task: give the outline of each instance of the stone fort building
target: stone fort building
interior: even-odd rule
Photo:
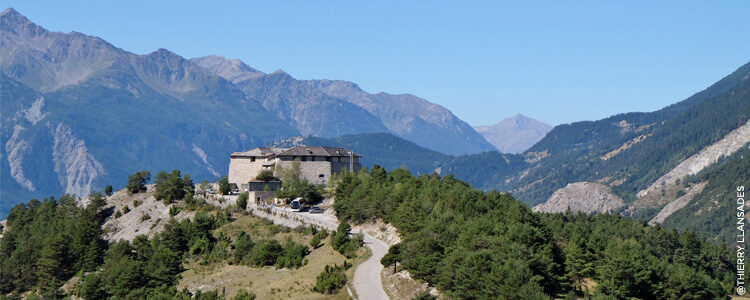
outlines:
[[[344,169],[352,168],[355,173],[361,168],[359,161],[360,155],[344,148],[337,148],[314,146],[297,146],[290,148],[268,148],[262,147],[243,152],[236,152],[231,154],[228,178],[229,184],[236,184],[240,191],[249,191],[258,185],[256,177],[262,170],[269,170],[273,171],[291,168],[294,161],[299,160],[301,177],[314,184],[327,184],[332,174],[337,173]]]

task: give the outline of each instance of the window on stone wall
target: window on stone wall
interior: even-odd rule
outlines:
[[[251,162],[255,162],[256,160],[256,158],[255,157],[251,157],[250,160]]]
[[[319,178],[323,178],[326,176],[323,174],[319,174]]]

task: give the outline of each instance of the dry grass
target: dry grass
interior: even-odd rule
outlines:
[[[317,275],[321,273],[325,265],[342,264],[346,258],[334,250],[329,244],[329,239],[325,239],[323,246],[316,249],[311,249],[311,254],[307,256],[308,263],[298,269],[277,269],[273,267],[264,267],[260,268],[238,265],[231,265],[225,262],[217,262],[206,265],[201,265],[196,261],[191,261],[184,266],[189,270],[182,273],[182,278],[177,286],[179,290],[186,288],[192,292],[199,289],[205,291],[224,291],[228,297],[232,297],[241,289],[251,291],[257,295],[258,299],[350,299],[345,288],[334,295],[324,295],[312,291]],[[288,228],[272,224],[263,219],[251,215],[241,214],[235,214],[235,221],[216,230],[232,238],[242,231],[248,232],[254,240],[273,238],[283,243],[290,237],[297,243],[308,245],[311,235],[302,234]],[[350,261],[355,265],[346,273],[350,281],[357,264],[365,260],[367,251],[361,250],[358,258]]]

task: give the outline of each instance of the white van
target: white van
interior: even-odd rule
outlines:
[[[292,213],[293,212],[299,212],[303,210],[303,207],[302,202],[303,198],[299,197],[291,201],[290,205]]]

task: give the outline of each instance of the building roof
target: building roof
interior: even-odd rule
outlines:
[[[230,155],[230,157],[257,157],[280,156],[311,156],[334,157],[347,157],[351,154],[356,157],[361,157],[361,155],[349,150],[341,148],[314,146],[296,146],[291,148],[273,148],[261,147],[243,152],[235,152]]]
[[[296,146],[280,153],[276,156],[311,156],[334,157],[347,157],[351,154],[352,156],[361,157],[361,155],[349,150],[342,148],[338,148],[315,146]]]
[[[230,155],[230,157],[264,157],[272,155],[278,154],[288,149],[289,148],[274,148],[260,147],[248,151],[242,152],[235,152]]]

